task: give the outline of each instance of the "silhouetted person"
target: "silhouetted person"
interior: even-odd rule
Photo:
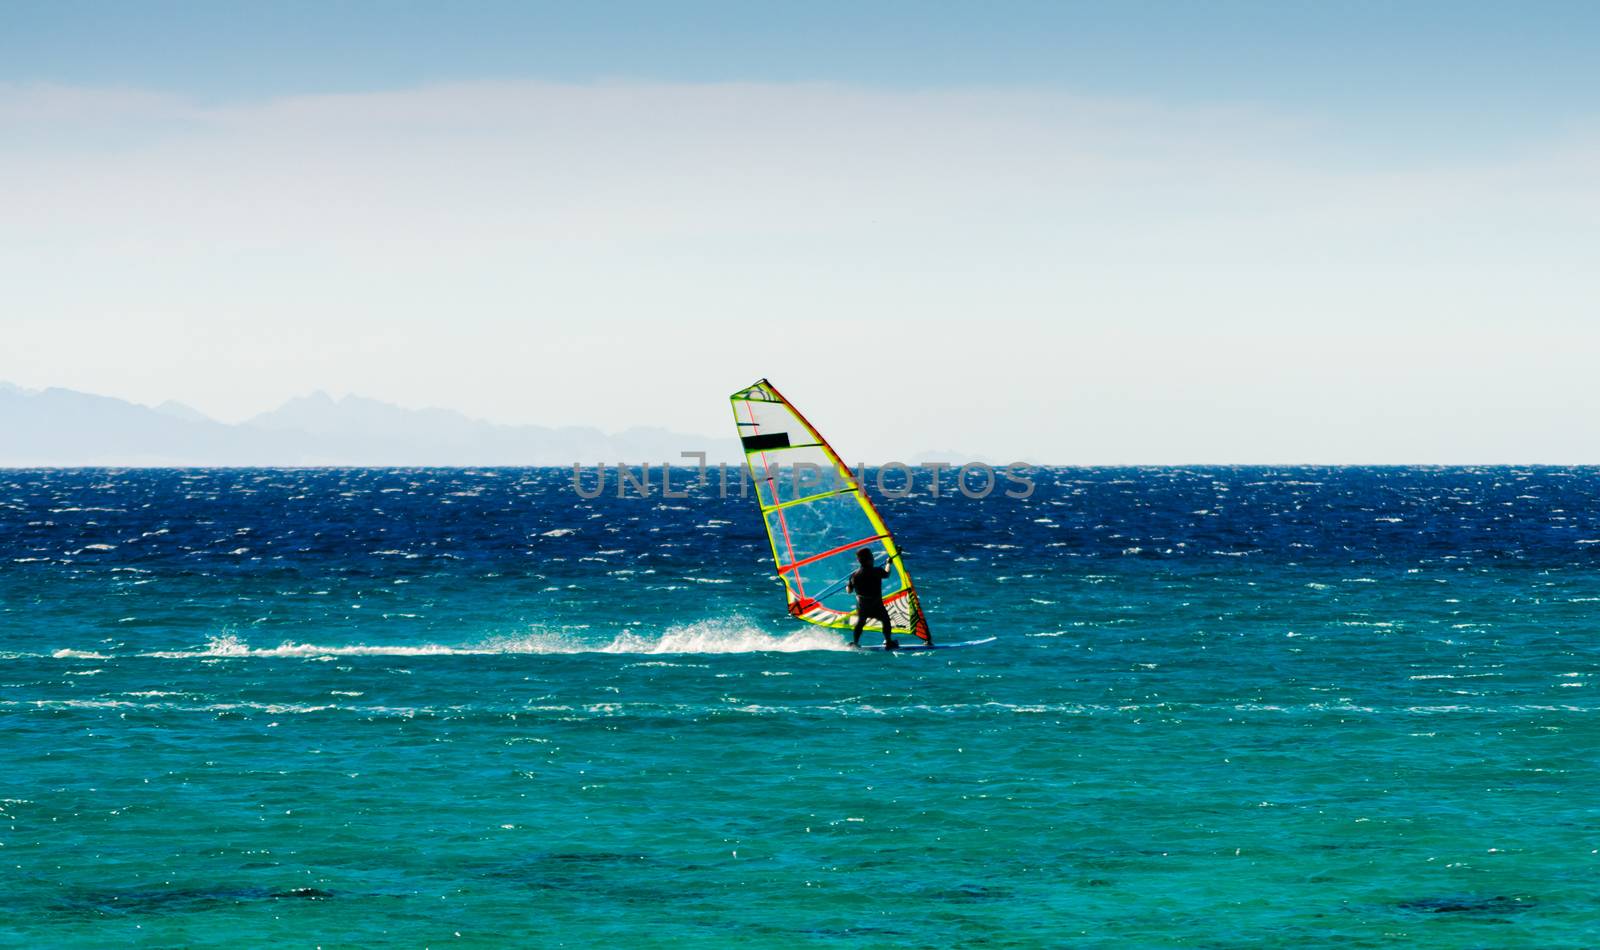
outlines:
[[[882,583],[890,574],[888,563],[882,568],[875,566],[873,552],[867,548],[860,548],[857,554],[861,567],[851,575],[846,589],[855,594],[857,600],[856,611],[857,617],[854,627],[853,646],[858,646],[863,628],[869,619],[881,620],[885,643],[885,650],[898,649],[898,644],[891,635],[892,623],[882,596]]]

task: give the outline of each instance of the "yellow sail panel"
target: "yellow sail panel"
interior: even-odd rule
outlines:
[[[886,557],[893,566],[882,590],[894,632],[931,640],[916,591],[891,534],[852,471],[826,441],[777,389],[764,379],[730,396],[737,427],[773,553],[776,573],[785,586],[790,614],[808,622],[830,627],[853,628],[856,619],[854,595],[846,590],[846,580],[857,567],[857,551],[870,548],[879,564]]]

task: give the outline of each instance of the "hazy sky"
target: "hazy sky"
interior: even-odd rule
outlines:
[[[459,410],[498,421],[724,432],[727,393],[769,375],[852,457],[939,449],[1066,462],[1283,462],[1600,461],[1600,4],[1347,3],[675,4],[109,4],[11,2],[0,8],[0,381],[79,388],[153,403],[172,397],[233,421],[315,388]]]

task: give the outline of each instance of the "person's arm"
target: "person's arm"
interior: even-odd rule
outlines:
[[[853,572],[847,581],[846,590],[849,593],[855,593],[855,575]]]

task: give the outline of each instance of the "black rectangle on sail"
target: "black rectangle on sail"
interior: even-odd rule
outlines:
[[[745,451],[755,451],[780,448],[786,448],[790,446],[790,439],[787,432],[743,436],[741,440]]]

